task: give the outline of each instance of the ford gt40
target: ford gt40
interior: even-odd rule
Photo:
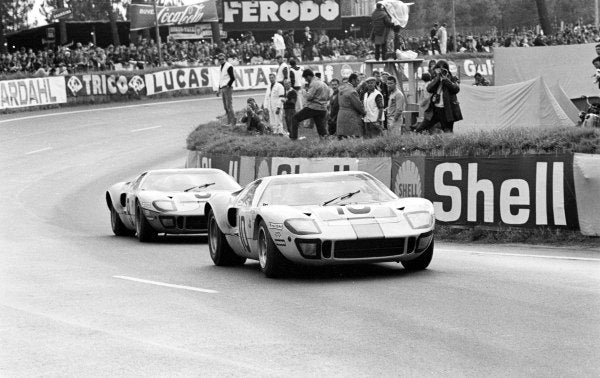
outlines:
[[[207,233],[207,223],[206,204],[211,197],[218,193],[229,193],[240,190],[241,186],[231,176],[220,170],[214,169],[167,169],[163,170],[153,170],[142,173],[129,182],[120,182],[110,187],[106,193],[106,202],[110,212],[111,227],[115,235],[120,236],[136,235],[141,242],[148,242],[154,240],[158,233],[171,234],[190,234]]]
[[[248,184],[242,191],[232,194],[221,194],[211,197],[208,202],[208,227],[210,255],[215,265],[241,265],[248,259],[258,260],[260,268],[267,277],[281,276],[293,263],[322,265],[356,263],[399,262],[408,270],[421,270],[427,268],[433,256],[435,219],[433,203],[423,198],[400,198],[374,177],[364,172],[352,171],[348,172],[302,174],[265,177]]]

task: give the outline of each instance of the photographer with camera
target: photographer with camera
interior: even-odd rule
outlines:
[[[417,127],[416,132],[422,132],[431,128],[438,122],[441,124],[442,131],[447,132],[453,132],[454,122],[459,121],[463,119],[459,103],[456,96],[460,89],[457,78],[450,73],[448,62],[441,60],[437,62],[433,72],[433,79],[427,86],[427,92],[431,94],[430,103],[424,114],[424,121]]]

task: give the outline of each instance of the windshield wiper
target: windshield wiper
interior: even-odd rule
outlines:
[[[202,185],[194,186],[184,190],[184,192],[186,192],[190,191],[194,189],[202,189],[208,187],[212,185],[213,185],[217,184],[213,182],[211,183],[207,183]]]
[[[339,200],[343,200],[348,199],[360,192],[360,190],[358,190],[354,192],[349,192],[336,197],[330,200],[323,202],[322,206],[325,206],[335,201]]]

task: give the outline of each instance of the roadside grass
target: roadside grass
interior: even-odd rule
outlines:
[[[275,156],[296,157],[366,157],[389,156],[505,156],[529,154],[558,154],[570,152],[592,153],[600,153],[600,129],[573,127],[567,128],[517,129],[489,131],[467,134],[435,134],[431,135],[411,133],[405,134],[388,134],[372,139],[350,139],[340,140],[334,139],[320,140],[315,130],[300,128],[300,136],[306,136],[303,140],[293,141],[285,137],[270,135],[258,135],[246,131],[244,126],[231,127],[221,126],[220,120],[198,126],[187,138],[187,149],[201,151],[205,153],[228,155],[260,156],[271,157]]]

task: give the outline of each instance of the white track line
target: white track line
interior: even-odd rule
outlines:
[[[28,155],[37,153],[47,151],[52,149],[52,147],[47,147],[42,149],[31,151],[24,154],[27,155]]]
[[[131,130],[132,133],[148,130],[160,128],[163,126],[151,126],[153,127],[149,127],[137,129]]]
[[[485,252],[470,251],[466,250],[442,249],[437,248],[436,251],[445,252],[450,252],[467,253],[483,255],[495,255],[502,256],[521,257],[538,258],[549,259],[568,260],[589,261],[593,261],[600,262],[600,258],[584,258],[580,257],[560,256],[539,255],[525,254],[507,253]]]
[[[198,288],[189,286],[185,286],[153,281],[136,278],[124,276],[113,276],[113,278],[121,279],[126,280],[143,283],[150,284],[167,287],[187,290],[200,292],[213,294],[218,293],[218,291],[207,289]]]
[[[16,121],[40,118],[54,116],[58,116],[91,112],[102,111],[114,109],[123,109],[140,107],[157,105],[161,105],[173,103],[181,103],[198,101],[202,101],[217,100],[222,101],[222,97],[218,97],[197,98],[190,99],[169,101],[157,102],[152,102],[141,104],[108,107],[96,108],[72,111],[52,113],[23,117],[15,118],[4,120],[0,120],[0,124],[5,123]],[[257,95],[255,94],[248,94],[246,95],[241,95],[231,96],[234,98],[244,98]]]

